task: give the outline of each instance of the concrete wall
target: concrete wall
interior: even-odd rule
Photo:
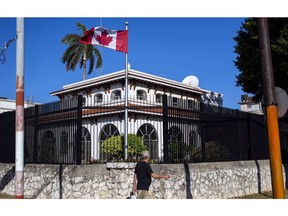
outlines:
[[[186,167],[182,164],[151,164],[154,173],[171,174],[170,180],[153,179],[150,189],[150,198],[159,199],[184,199],[188,198],[199,199],[220,199],[246,195],[271,190],[270,164],[268,160],[263,160],[259,161],[227,162],[190,164]],[[130,192],[132,187],[133,174],[135,163],[109,163],[105,164],[95,164],[79,166],[69,165],[70,166],[50,165],[26,165],[24,169],[24,184],[25,190],[24,194],[26,198],[39,199],[126,199]],[[0,193],[15,195],[14,167],[14,164],[0,164]],[[284,181],[286,189],[288,185],[286,180],[287,172],[287,166],[283,166]]]

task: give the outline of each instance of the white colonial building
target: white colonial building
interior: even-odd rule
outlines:
[[[14,100],[3,97],[0,97],[0,113],[12,111],[16,110],[16,101]],[[24,101],[24,108],[28,108],[29,107],[37,105],[35,104],[39,104],[41,103],[37,103],[33,102],[30,98],[29,100]]]
[[[133,107],[128,113],[128,133],[136,134],[142,136],[151,153],[152,158],[159,159],[163,156],[163,126],[162,109],[160,109],[162,105],[162,97],[165,93],[171,100],[171,106],[176,107],[185,105],[187,109],[195,110],[199,108],[200,101],[222,107],[223,101],[223,95],[199,87],[199,80],[194,76],[189,76],[183,79],[183,83],[135,70],[128,69],[128,107]],[[82,141],[87,145],[91,146],[91,152],[89,149],[89,154],[91,154],[91,158],[95,160],[103,158],[101,151],[101,143],[108,138],[112,136],[119,135],[124,133],[124,112],[123,108],[125,95],[125,70],[121,70],[116,72],[63,86],[63,89],[50,93],[51,95],[59,97],[60,100],[74,98],[78,95],[83,95],[83,106],[88,108],[83,110],[82,135]],[[196,139],[199,135],[194,133],[197,129],[197,125],[191,125],[188,127],[179,125],[178,127],[169,125],[171,140],[176,140],[180,137],[190,136]],[[118,108],[122,105],[122,109]]]
[[[251,113],[263,115],[264,114],[262,108],[262,104],[261,102],[257,102],[253,101],[252,97],[245,94],[246,95],[241,95],[241,102],[239,102],[240,106],[240,110],[244,112],[249,112]]]

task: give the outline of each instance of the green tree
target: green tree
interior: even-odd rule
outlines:
[[[236,76],[236,86],[242,87],[244,92],[253,94],[256,101],[262,99],[263,91],[260,58],[260,52],[259,47],[257,18],[247,18],[242,25],[234,40],[237,43],[233,50],[237,55],[236,60],[233,62],[239,71],[239,75]],[[275,86],[283,88],[287,93],[288,87],[288,18],[269,18],[268,20],[272,59],[274,79]]]
[[[77,34],[67,34],[62,38],[61,43],[65,45],[69,45],[69,47],[67,48],[62,56],[62,63],[67,65],[66,66],[66,71],[72,70],[75,71],[77,65],[80,64],[80,69],[84,68],[83,73],[83,80],[87,79],[86,78],[86,64],[88,60],[89,62],[89,67],[88,74],[91,74],[94,68],[95,62],[96,60],[96,64],[95,68],[101,68],[102,66],[102,57],[100,51],[92,45],[90,44],[82,44],[79,42],[81,38],[82,37],[83,37],[86,31],[87,30],[85,26],[80,23],[75,24],[81,32],[82,33],[81,35]]]
[[[101,149],[104,153],[117,158],[118,160],[122,158],[124,154],[124,135],[120,135],[118,136],[114,136],[109,138],[102,143],[101,148]],[[142,151],[146,150],[147,148],[144,143],[141,137],[134,134],[128,134],[128,157],[131,159],[135,157],[137,158],[137,157],[141,155]]]
[[[216,141],[209,141],[205,143],[205,162],[210,162],[225,161],[229,161],[231,158],[231,154],[228,148],[220,144]],[[202,158],[202,147],[199,147],[192,150],[192,156],[193,162],[204,162]]]

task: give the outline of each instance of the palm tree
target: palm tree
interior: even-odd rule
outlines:
[[[88,74],[91,74],[94,68],[95,63],[95,59],[97,59],[96,66],[96,68],[101,68],[102,66],[102,57],[100,51],[92,45],[90,44],[82,44],[79,42],[81,37],[83,37],[87,29],[86,28],[83,24],[79,23],[75,24],[82,33],[82,35],[76,34],[68,34],[64,36],[61,40],[62,44],[68,44],[69,46],[63,54],[62,59],[61,59],[63,64],[66,64],[66,71],[72,70],[75,71],[77,65],[80,63],[80,68],[84,67],[83,76],[83,80],[87,79],[86,78],[86,62],[88,61],[90,62],[89,67]]]

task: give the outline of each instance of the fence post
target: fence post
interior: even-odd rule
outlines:
[[[39,105],[35,105],[34,122],[34,134],[33,151],[33,163],[38,163],[38,153],[37,155],[38,151],[38,119]]]
[[[167,99],[167,95],[163,95],[162,99],[163,105],[163,150],[164,156],[163,161],[164,163],[168,163],[168,108]]]
[[[78,95],[77,115],[77,132],[76,149],[76,163],[77,165],[81,165],[81,155],[82,151],[81,147],[82,141],[82,107],[83,97],[82,95]]]
[[[201,124],[200,122],[201,126],[201,148],[202,158],[202,162],[205,162],[206,160],[205,145],[205,139],[204,135],[205,137],[204,129],[205,125],[204,116],[204,103],[202,102],[200,102],[200,112]]]
[[[238,160],[242,160],[242,156],[241,151],[242,150],[241,147],[240,142],[241,144],[240,139],[240,135],[239,120],[239,114],[240,116],[239,111],[237,108],[236,113],[236,122],[237,126],[236,124],[237,128],[237,139],[238,155]]]
[[[248,160],[252,160],[252,154],[251,139],[251,119],[250,114],[251,113],[247,112],[247,128],[248,144]],[[254,158],[257,159],[259,158]]]

